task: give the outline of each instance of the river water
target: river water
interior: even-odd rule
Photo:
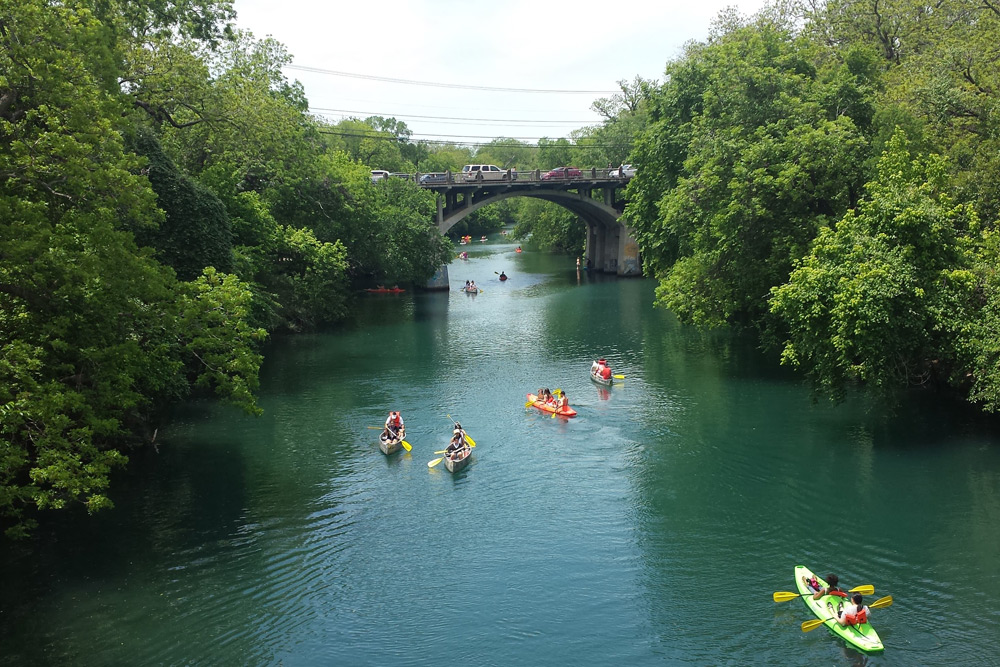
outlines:
[[[115,478],[113,512],[55,519],[28,544],[5,544],[0,560],[0,663],[24,665],[586,665],[747,664],[1000,665],[1000,450],[994,422],[919,395],[890,417],[857,395],[844,404],[814,403],[799,378],[731,333],[700,334],[652,307],[653,282],[576,273],[573,259],[523,252],[497,238],[452,263],[450,293],[365,296],[356,322],[342,331],[272,340],[262,374],[261,419],[208,402],[185,405],[159,437],[159,450],[134,454],[132,467]],[[847,647],[823,628],[803,634],[800,623],[813,617],[799,599],[775,604],[773,591],[795,591],[791,573],[797,564],[838,573],[845,588],[868,583],[895,603],[872,614],[887,651],[869,658]],[[454,417],[477,443],[470,467],[455,475],[427,465],[449,440]],[[376,449],[376,429],[393,407],[402,410],[412,451],[386,458]],[[568,421],[525,408],[525,395],[542,387],[564,389],[580,416]],[[626,379],[608,391],[589,381],[588,368],[601,355]],[[473,278],[484,290],[474,297],[457,289]]]

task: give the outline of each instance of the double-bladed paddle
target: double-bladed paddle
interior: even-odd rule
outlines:
[[[773,600],[776,602],[783,602],[800,597],[805,594],[780,591],[773,594]],[[873,595],[875,590],[873,585],[862,585],[851,589],[847,592],[854,593],[859,593],[863,595]]]
[[[808,632],[824,624],[830,620],[834,620],[838,617],[835,616],[824,619],[817,619],[806,621],[801,624],[801,630],[804,632]],[[881,608],[891,606],[893,602],[892,596],[886,596],[874,602],[867,607],[872,608]]]

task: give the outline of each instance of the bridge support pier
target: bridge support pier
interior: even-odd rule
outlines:
[[[622,226],[609,227],[601,224],[588,223],[586,249],[585,248],[586,265],[588,269],[625,276],[641,276],[641,265],[638,246],[630,229]]]
[[[450,288],[448,265],[446,264],[441,266],[428,282],[425,287],[429,290],[449,290]]]

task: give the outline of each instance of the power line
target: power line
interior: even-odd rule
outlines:
[[[418,139],[420,143],[449,145],[458,144],[474,147],[498,146],[497,141],[517,140],[517,137],[493,137],[491,142],[472,142],[437,139]],[[322,134],[357,138],[381,140],[386,141],[399,142],[399,138],[390,134],[380,133],[365,133],[324,130],[317,130]],[[596,144],[569,144],[557,146],[561,148],[574,149],[593,149],[598,148],[615,149],[621,147],[616,145]],[[512,147],[521,148],[540,148],[537,143],[532,144],[522,144]],[[451,136],[449,135],[419,135],[423,136]],[[524,138],[532,139],[537,142],[538,138]],[[464,135],[456,135],[458,139]]]
[[[304,66],[286,65],[285,68],[294,70],[338,76],[391,83],[455,89],[538,94],[572,94],[611,95],[621,93],[619,91],[570,90],[562,89],[540,89],[510,88],[420,81],[344,72]]]
[[[390,114],[375,112],[334,109],[315,107],[310,107],[310,111],[317,112],[327,112],[366,115],[399,118],[397,117],[438,120],[470,121],[477,122],[514,123],[531,124],[585,124],[599,122],[594,120],[581,121],[559,120],[532,120],[510,119],[490,119],[455,117],[447,117],[405,114]]]

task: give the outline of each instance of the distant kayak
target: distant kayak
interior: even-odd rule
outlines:
[[[557,408],[552,404],[537,400],[537,396],[530,393],[526,397],[527,401],[532,402],[534,407],[545,412],[554,413],[559,416],[570,417],[575,417],[578,413],[570,407],[561,408]]]

